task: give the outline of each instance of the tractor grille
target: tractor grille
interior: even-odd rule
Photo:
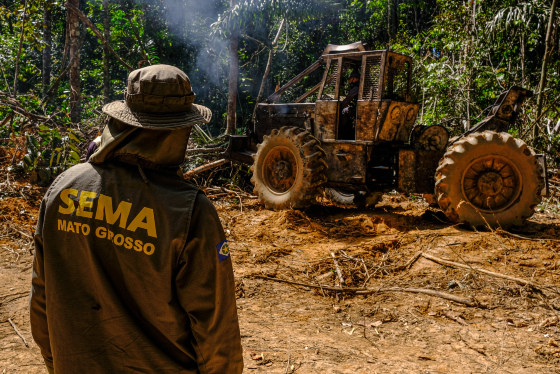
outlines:
[[[380,99],[379,86],[380,67],[381,61],[381,56],[371,56],[366,58],[366,69],[362,99],[367,100],[376,100]]]

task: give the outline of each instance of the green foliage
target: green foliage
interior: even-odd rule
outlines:
[[[234,6],[220,14],[217,21],[212,24],[213,32],[227,39],[233,30],[245,30],[255,25],[261,24],[273,17],[278,17],[290,19],[297,17],[299,22],[304,22],[315,18],[319,15],[338,10],[340,4],[332,0],[243,0],[236,2]]]
[[[26,133],[26,146],[27,152],[24,158],[25,168],[32,171],[38,167],[45,167],[51,169],[56,174],[70,166],[79,163],[81,151],[79,146],[84,140],[74,129],[68,128],[64,135],[56,128],[52,129],[44,125],[40,125],[36,134]]]
[[[54,177],[69,167],[80,162],[80,155],[82,152],[79,147],[84,140],[82,136],[74,129],[68,128],[63,132],[56,128],[50,128],[44,125],[40,125],[36,133],[25,133],[26,145],[26,152],[19,166],[22,170],[32,173],[33,182],[43,185],[48,185]]]
[[[460,0],[237,0],[232,8],[226,0],[122,0],[109,3],[110,45],[121,58],[135,68],[141,63],[165,63],[178,66],[189,75],[199,103],[210,107],[214,114],[212,122],[194,136],[202,143],[222,133],[225,128],[229,62],[228,39],[234,31],[239,34],[239,90],[237,110],[237,132],[249,127],[272,41],[282,20],[286,19],[277,47],[273,51],[271,70],[264,85],[265,97],[316,61],[327,44],[345,44],[361,40],[371,49],[390,48],[414,57],[413,94],[421,106],[419,121],[425,124],[445,123],[455,135],[480,120],[502,91],[516,84],[537,91],[551,0],[508,0],[467,2]],[[77,145],[64,129],[69,128],[69,102],[70,90],[67,75],[63,75],[48,101],[42,102],[42,78],[45,24],[44,14],[46,9],[52,10],[52,60],[51,83],[64,71],[69,60],[66,50],[66,9],[62,0],[28,0],[24,18],[24,1],[7,0],[0,2],[0,91],[8,95],[12,92],[22,26],[24,30],[17,83],[19,102],[27,111],[51,118],[52,130],[38,129],[28,140],[29,169],[54,166],[63,168],[75,161],[70,144]],[[527,102],[518,125],[511,129],[527,141],[552,155],[558,155],[558,133],[548,133],[544,124],[557,122],[560,108],[552,104],[560,94],[560,52],[554,47],[547,72],[548,88],[543,92],[545,113],[539,120],[542,137],[530,140],[531,128],[537,120],[534,98]],[[103,103],[103,45],[91,31],[82,25],[81,71],[82,123],[99,126],[100,109]],[[128,71],[111,54],[109,61],[110,100],[122,99]],[[79,7],[103,34],[105,26],[103,0],[84,0]],[[23,132],[33,126],[19,117],[0,129],[0,133]],[[12,111],[0,105],[0,121]],[[560,28],[560,16],[554,18],[555,30]],[[555,31],[553,44],[558,47],[559,35]]]

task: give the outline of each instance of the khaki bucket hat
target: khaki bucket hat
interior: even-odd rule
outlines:
[[[129,74],[124,101],[115,101],[103,106],[102,112],[131,126],[153,129],[169,129],[186,127],[209,122],[212,116],[211,110],[202,105],[194,104],[195,95],[192,89],[188,76],[182,71],[174,66],[159,64],[135,70]]]

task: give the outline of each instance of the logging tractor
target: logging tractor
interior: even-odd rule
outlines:
[[[258,104],[254,122],[244,135],[230,135],[226,158],[251,165],[254,193],[266,208],[275,210],[307,207],[324,195],[337,205],[362,207],[376,204],[384,192],[394,191],[413,194],[431,194],[449,221],[473,226],[504,227],[521,224],[532,215],[546,188],[546,164],[544,155],[538,155],[521,140],[514,137],[507,132],[518,116],[522,104],[533,92],[514,86],[501,94],[484,119],[464,133],[451,139],[448,130],[442,125],[427,126],[416,123],[420,105],[411,101],[412,58],[389,50],[367,50],[361,42],[343,46],[329,45],[318,60],[268,97],[266,101]],[[289,103],[280,102],[283,96],[290,96]]]

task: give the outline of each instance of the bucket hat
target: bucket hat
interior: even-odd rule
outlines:
[[[128,76],[127,87],[124,95],[125,100],[114,101],[103,106],[102,111],[106,114],[120,121],[132,126],[151,129],[170,129],[186,127],[209,122],[212,116],[211,110],[202,105],[194,104],[195,96],[189,78],[183,71],[173,66],[161,64],[146,67],[132,71]]]

